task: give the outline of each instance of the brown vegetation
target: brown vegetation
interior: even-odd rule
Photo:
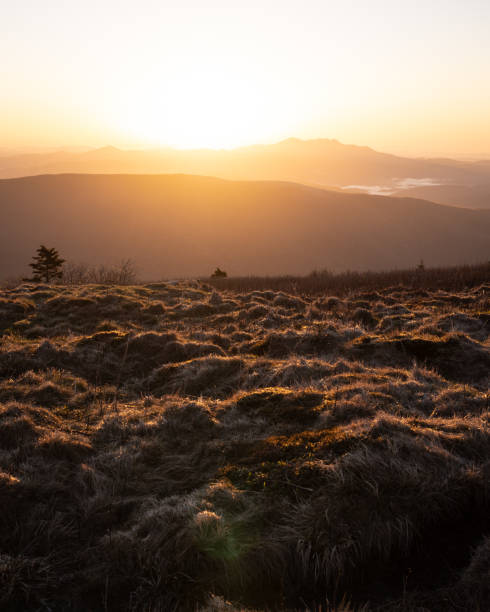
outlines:
[[[447,273],[444,289],[425,270],[424,280],[405,287],[406,275],[366,276],[362,285],[355,275],[301,279],[232,279],[174,284],[57,286],[26,284],[0,291],[0,606],[2,610],[239,610],[244,609],[430,611],[488,610],[490,606],[490,422],[488,386],[490,368],[488,267]]]
[[[355,291],[372,291],[373,295],[363,296],[369,300],[377,299],[376,291],[381,288],[390,288],[395,287],[403,289],[434,290],[439,289],[457,291],[478,286],[490,281],[490,261],[486,263],[439,268],[407,269],[365,272],[350,271],[342,273],[334,273],[327,270],[315,271],[306,276],[290,276],[286,275],[273,277],[253,276],[222,279],[210,279],[210,284],[221,289],[237,291],[253,291],[257,290],[284,291],[292,294],[305,295],[323,294],[342,295]],[[451,301],[449,296],[446,300]]]

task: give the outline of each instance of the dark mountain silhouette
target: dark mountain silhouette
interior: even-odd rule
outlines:
[[[55,246],[65,259],[93,263],[112,263],[126,257],[134,259],[143,278],[208,275],[219,265],[231,275],[301,273],[326,268],[333,270],[414,267],[422,259],[429,265],[471,263],[490,259],[490,212],[443,206],[422,200],[341,193],[283,182],[238,182],[206,177],[179,175],[50,175],[0,181],[0,277],[28,273],[27,265],[40,242]]]

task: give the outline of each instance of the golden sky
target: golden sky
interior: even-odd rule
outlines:
[[[0,35],[0,147],[102,146],[108,144],[123,147],[160,146],[228,148],[262,142],[273,142],[292,136],[303,138],[328,137],[387,151],[412,155],[446,154],[451,155],[490,155],[490,0],[481,0],[145,0],[44,0],[24,0],[2,4]]]

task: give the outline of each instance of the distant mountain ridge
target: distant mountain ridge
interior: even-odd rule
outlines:
[[[423,192],[411,191],[412,187],[403,187],[403,195],[422,196],[430,200],[432,193],[439,202],[466,207],[490,208],[490,162],[468,162],[444,159],[407,158],[376,151],[368,147],[343,144],[336,140],[323,139],[307,140],[290,138],[275,144],[254,145],[231,150],[180,150],[168,148],[149,150],[122,150],[111,146],[85,151],[60,151],[0,157],[0,178],[11,178],[44,174],[75,173],[103,174],[112,173],[127,174],[180,173],[218,177],[233,180],[270,180],[295,182],[313,186],[339,189],[360,186],[362,190],[399,195],[400,186],[405,180],[431,182],[434,188]],[[473,197],[473,187],[478,190],[479,196]],[[434,189],[443,185],[444,190]]]
[[[28,263],[40,243],[56,247],[65,259],[90,263],[111,263],[132,257],[144,279],[205,276],[219,266],[232,275],[306,274],[314,269],[347,270],[373,270],[414,267],[422,259],[430,266],[480,262],[490,260],[490,211],[443,206],[422,200],[336,192],[284,182],[231,181],[209,177],[177,175],[100,175],[66,174],[0,180],[0,277],[29,274]]]

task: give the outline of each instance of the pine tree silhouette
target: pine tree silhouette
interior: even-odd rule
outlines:
[[[37,250],[37,255],[33,257],[34,262],[29,264],[33,271],[33,277],[29,280],[49,282],[56,279],[61,278],[62,274],[61,266],[66,261],[60,257],[58,251],[54,248],[48,248],[42,245]]]
[[[211,276],[211,278],[226,278],[227,276],[227,275],[226,271],[221,270],[219,267],[217,267]]]

